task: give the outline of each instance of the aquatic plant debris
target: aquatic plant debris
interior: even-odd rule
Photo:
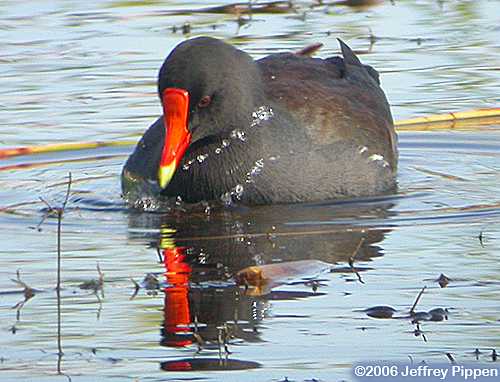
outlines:
[[[255,296],[267,294],[275,287],[285,284],[295,279],[320,273],[329,271],[333,265],[317,260],[300,260],[271,264],[251,266],[243,269],[237,272],[234,277],[235,281],[239,285],[245,286],[246,291]]]
[[[500,108],[489,108],[485,109],[479,109],[457,112],[433,115],[424,117],[419,117],[403,120],[395,121],[394,124],[397,130],[411,130],[415,131],[420,129],[427,130],[449,128],[455,127],[449,123],[453,123],[458,127],[457,123],[465,121],[474,121],[476,124],[479,120],[483,120],[488,124],[498,124],[500,120]],[[137,140],[117,140],[115,141],[75,142],[34,146],[29,146],[0,149],[0,160],[13,157],[55,152],[85,150],[117,146],[133,146],[137,144]],[[306,47],[304,53],[297,52],[297,54],[308,54],[315,50],[319,49],[317,45],[310,48]]]
[[[98,262],[96,267],[98,274],[98,279],[92,279],[84,282],[79,285],[79,288],[83,290],[88,290],[92,291],[92,293],[96,295],[96,296],[100,303],[101,301],[98,293],[100,290],[102,298],[104,298],[104,274],[101,270],[101,269]]]
[[[451,280],[451,279],[442,273],[441,273],[439,277],[435,280],[439,284],[441,288],[445,288],[449,283]]]
[[[72,175],[69,171],[68,176],[67,187],[65,197],[60,207],[54,207],[44,199],[42,197],[38,198],[47,206],[47,210],[44,215],[40,223],[38,224],[37,229],[40,232],[41,225],[48,216],[57,216],[57,278],[56,283],[57,313],[57,347],[58,351],[57,354],[58,358],[57,365],[57,374],[65,376],[69,380],[71,381],[71,377],[64,373],[61,368],[62,358],[64,354],[62,346],[62,311],[61,288],[61,271],[62,253],[61,249],[62,233],[62,221],[69,199],[71,193],[72,179]]]
[[[361,277],[361,276],[358,271],[354,266],[354,259],[356,255],[357,255],[365,240],[365,239],[366,238],[362,237],[359,242],[357,246],[353,252],[349,259],[349,266],[351,270],[351,271],[355,273],[360,283],[364,284],[364,282]]]
[[[397,310],[390,306],[374,306],[376,307],[371,307],[364,310],[365,313],[369,316],[375,318],[382,318],[380,319],[388,318],[392,318],[396,312],[396,311]]]
[[[16,309],[16,320],[19,321],[20,319],[21,310],[28,301],[35,296],[35,290],[32,288],[27,284],[21,280],[20,274],[20,270],[16,270],[16,279],[11,279],[12,281],[18,285],[19,285],[24,288],[23,289],[24,300],[20,301],[16,305],[12,307],[12,309]],[[15,334],[15,325],[13,325],[12,330],[13,334]]]

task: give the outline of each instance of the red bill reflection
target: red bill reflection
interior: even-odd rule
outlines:
[[[165,275],[168,286],[164,290],[165,295],[164,310],[164,329],[162,345],[172,347],[184,347],[192,344],[192,330],[190,326],[191,321],[190,317],[189,294],[189,283],[192,271],[191,266],[185,262],[185,248],[181,247],[174,247],[163,250],[164,265],[166,270]]]

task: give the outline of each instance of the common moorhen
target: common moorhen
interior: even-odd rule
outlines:
[[[397,160],[397,139],[389,106],[380,85],[377,71],[361,62],[347,45],[339,40],[343,57],[311,58],[302,52],[273,54],[255,61],[246,53],[218,39],[199,37],[182,42],[167,57],[159,72],[158,90],[164,113],[145,133],[126,163],[122,173],[122,188],[125,199],[132,204],[144,197],[175,197],[187,202],[222,200],[226,202],[237,201],[246,204],[290,203],[375,195],[393,190],[396,184]]]

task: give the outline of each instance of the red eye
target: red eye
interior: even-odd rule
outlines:
[[[210,105],[211,101],[211,97],[207,95],[203,97],[202,97],[198,104],[198,107],[203,108],[204,108]]]

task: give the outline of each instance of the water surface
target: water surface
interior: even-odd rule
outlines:
[[[500,348],[500,266],[498,262],[500,221],[500,125],[474,126],[462,129],[400,132],[399,193],[386,197],[310,205],[217,209],[188,213],[180,206],[174,213],[143,213],[126,210],[120,197],[119,172],[132,147],[109,148],[18,157],[0,161],[0,319],[0,375],[2,380],[61,380],[58,370],[76,380],[147,380],[254,381],[350,379],[350,365],[365,359],[447,361],[446,352],[460,362],[476,360],[475,349],[480,349],[479,362],[493,362],[491,350]],[[238,15],[205,9],[230,2],[202,1],[95,1],[91,2],[3,1],[0,5],[0,77],[0,147],[76,141],[129,139],[138,136],[161,113],[155,86],[156,73],[167,52],[186,37],[209,35],[223,38],[258,57],[275,52],[295,50],[314,42],[323,42],[322,56],[338,54],[337,36],[349,43],[363,61],[379,70],[395,119],[499,105],[500,54],[497,3],[486,0],[471,2],[406,1],[384,2],[374,7],[312,6],[318,2],[296,2],[298,9],[254,13],[249,23],[238,22]],[[232,274],[248,266],[315,259],[330,264],[334,272],[320,272],[314,267],[263,296],[253,295],[235,286]],[[56,258],[57,219],[49,215],[38,228],[49,204],[58,206],[64,201],[68,172],[72,174],[72,189],[62,225],[62,357],[58,357],[57,337]],[[447,320],[421,323],[418,327],[408,319],[381,320],[368,317],[362,310],[384,304],[406,313],[423,286],[428,286],[416,310],[448,309]],[[16,304],[23,300],[21,289],[14,281],[18,269],[23,282],[40,291],[16,314]],[[104,298],[79,288],[83,282],[98,279],[97,263],[104,274]],[[140,289],[135,297],[133,279],[140,283],[148,273],[157,276],[159,289]],[[158,250],[182,270],[180,279],[165,272]],[[444,289],[435,281],[442,272],[452,280]],[[362,281],[353,273],[348,263],[360,243],[354,262]]]

